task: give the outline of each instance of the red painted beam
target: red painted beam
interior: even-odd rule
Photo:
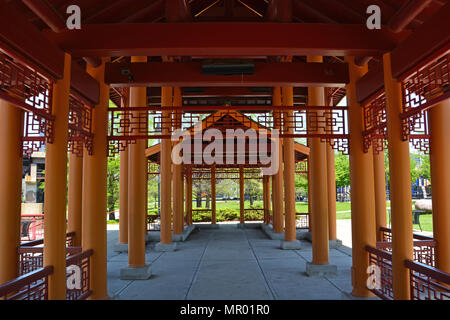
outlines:
[[[421,62],[431,57],[442,49],[448,48],[450,40],[450,21],[448,18],[450,15],[450,2],[443,7],[432,17],[426,22],[416,29],[406,40],[401,43],[393,50],[391,55],[393,76],[399,79],[410,71]],[[384,82],[382,66],[369,72],[357,82],[357,98],[358,102],[362,102],[370,97],[384,87]]]
[[[433,0],[410,0],[398,10],[390,20],[388,26],[395,32],[399,32],[403,30],[426,8]]]
[[[312,55],[333,56],[356,55],[378,55],[393,49],[399,41],[405,37],[405,33],[395,34],[386,28],[379,30],[368,30],[365,25],[308,24],[288,23],[153,23],[149,24],[128,24],[84,25],[81,30],[69,30],[58,33],[47,31],[48,37],[75,56],[131,56],[135,55],[160,56],[233,55]]]
[[[404,74],[408,72],[421,62],[446,46],[450,43],[450,1],[447,4],[437,11],[438,12],[429,19],[418,28],[404,42],[400,43],[396,49],[392,53],[392,68],[393,76],[399,79]]]
[[[100,87],[98,82],[93,78],[80,66],[76,63],[72,63],[71,74],[71,88],[74,93],[82,100],[88,105],[94,106],[99,103],[99,93]]]
[[[0,49],[16,59],[35,68],[46,75],[55,79],[59,79],[63,77],[64,65],[64,52],[59,49],[53,42],[43,35],[40,31],[30,24],[22,14],[7,4],[4,0],[0,0]]]
[[[361,78],[357,81],[356,86],[356,90],[357,102],[362,103],[380,90],[384,88],[384,78],[383,67],[381,63],[377,68],[367,73]]]
[[[169,1],[166,1],[166,5],[165,10],[166,20],[170,22],[184,22],[192,20],[192,16],[191,14],[190,7],[186,0],[173,0]]]
[[[202,88],[198,88],[202,91],[194,92],[184,89],[182,90],[182,94],[183,98],[210,98],[217,97],[221,98],[224,97],[252,98],[252,99],[260,97],[265,98],[272,97],[272,88],[267,92],[263,92],[252,90],[252,88],[244,87],[206,87]],[[161,87],[147,87],[147,96],[150,98],[155,98],[160,99],[161,95]],[[307,88],[301,87],[294,87],[294,97],[305,97],[307,94]]]
[[[269,63],[255,62],[255,71],[254,75],[223,76],[215,75],[201,75],[201,63],[192,62],[188,63],[164,63],[152,62],[150,63],[109,63],[106,65],[105,78],[105,83],[118,87],[141,86],[179,86],[183,87],[240,86],[250,87],[273,86],[296,86],[300,87],[313,85],[330,87],[343,86],[349,81],[347,64],[325,63]],[[129,70],[134,81],[130,82],[130,76],[121,74],[123,70]]]
[[[44,0],[22,0],[23,3],[31,10],[42,20],[55,32],[59,32],[66,28],[65,20],[60,16],[59,12],[46,1]]]

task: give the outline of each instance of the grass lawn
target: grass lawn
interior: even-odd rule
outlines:
[[[336,202],[337,219],[351,219],[351,202]],[[217,201],[216,205],[217,209],[224,208],[239,210],[239,200],[229,200],[227,201]],[[421,215],[420,220],[423,231],[432,231],[432,215]],[[296,212],[300,213],[304,212],[308,212],[308,206],[307,202],[296,202]],[[263,207],[263,202],[261,201],[254,201],[254,207]],[[245,208],[250,208],[250,201],[245,201]],[[414,223],[413,228],[416,230],[420,230],[419,225]],[[390,201],[387,201],[387,208],[390,208]],[[193,205],[194,209],[196,208],[196,204],[194,200]],[[387,219],[388,224],[390,223],[389,216],[388,214]],[[205,207],[205,203],[203,200],[203,208]]]

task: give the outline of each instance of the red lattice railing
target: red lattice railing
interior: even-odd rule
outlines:
[[[152,231],[160,231],[161,229],[160,219],[161,219],[160,215],[147,215],[147,231],[151,232]]]
[[[17,249],[19,261],[19,274],[21,275],[26,274],[33,271],[43,267],[43,256],[44,248],[42,247],[22,246]],[[66,247],[66,252],[67,258],[82,251],[81,247]]]
[[[109,108],[109,127],[108,131],[109,155],[112,156],[125,149],[127,145],[139,139],[170,139],[175,127],[184,130],[191,129],[203,121],[203,127],[211,127],[221,130],[257,126],[270,130],[280,128],[280,137],[303,138],[320,138],[328,143],[337,150],[346,153],[348,148],[347,108],[327,106],[287,107],[269,106],[267,111],[253,110],[251,106],[229,106],[225,107],[209,106],[185,106],[176,108],[168,107],[143,107]],[[249,115],[245,115],[236,111],[256,112]],[[211,110],[216,110],[220,108],[227,109],[211,114]]]
[[[415,69],[402,79],[403,101],[403,108],[401,116],[402,124],[402,134],[404,140],[410,139],[415,148],[425,153],[429,153],[429,138],[430,138],[426,111],[438,103],[450,97],[449,82],[449,69],[450,55],[447,49],[447,51],[416,67]]]
[[[413,253],[414,261],[422,263],[432,267],[436,266],[435,265],[435,252],[436,242],[433,238],[417,234],[413,234]],[[377,249],[392,252],[392,236],[391,229],[382,227],[379,229],[382,233],[382,237],[383,241],[377,243]]]
[[[34,240],[21,243],[21,246],[24,247],[32,247],[42,245],[44,244],[44,239],[42,238],[40,239]],[[67,233],[66,234],[66,247],[73,247],[73,241],[75,234],[75,232],[69,232]]]
[[[450,300],[450,274],[416,261],[406,260],[405,265],[410,271],[410,284],[411,300]]]
[[[0,286],[0,300],[48,300],[48,277],[53,273],[53,269],[52,265],[47,267],[38,269],[25,275],[20,276],[17,278],[1,285]]]
[[[267,210],[269,211],[268,220],[268,225],[272,225],[273,227],[273,211],[271,210]]]
[[[377,281],[380,285],[369,290],[379,297],[385,300],[393,300],[393,285],[392,278],[393,280],[392,267],[392,254],[389,252],[374,248],[370,246],[366,246],[366,250],[369,254],[369,265],[374,265],[378,267],[379,272]]]
[[[448,51],[431,60],[422,65],[420,65],[407,76],[402,79],[403,99],[403,112],[402,119],[406,118],[422,112],[428,109],[437,103],[450,97],[449,86],[449,75],[450,55]]]
[[[374,95],[375,98],[371,99],[369,103],[368,103],[363,106],[364,111],[364,129],[363,133],[364,139],[364,152],[368,152],[371,145],[373,148],[373,152],[377,153],[384,150],[386,146],[387,132],[386,103],[386,99],[384,91],[382,91]]]
[[[74,266],[78,267],[81,273],[80,284],[80,288],[70,289],[66,289],[66,300],[83,300],[88,298],[92,293],[90,289],[90,259],[93,254],[93,250],[91,249],[86,251],[78,253],[67,258],[66,263],[66,267]],[[70,272],[67,277],[71,276]]]
[[[4,54],[0,52],[0,98],[12,103],[25,111],[24,118],[24,127],[23,148],[24,154],[29,155],[35,151],[40,151],[45,141],[49,143],[53,142],[53,128],[54,118],[52,114],[52,96],[53,84],[51,80],[43,76],[35,70],[24,65]]]
[[[382,235],[382,241],[385,242],[392,242],[392,232],[390,228],[382,227],[380,227],[380,231]]]
[[[83,153],[85,147],[89,155],[92,155],[93,151],[93,140],[94,136],[92,132],[92,118],[93,108],[87,105],[80,99],[74,95],[70,95],[69,102],[69,132],[68,136],[69,144],[68,148],[70,152],[76,155],[81,156]]]
[[[308,161],[306,160],[302,160],[304,161],[300,161],[296,162],[295,167],[295,173],[298,174],[307,174],[308,172]]]
[[[309,229],[309,213],[296,213],[296,229],[298,230]]]
[[[216,180],[222,180],[226,179],[235,180],[240,180],[240,170],[233,165],[230,167],[222,166],[216,169]],[[185,165],[186,168],[190,168],[193,180],[211,180],[211,166],[205,166]],[[244,179],[264,179],[260,168],[244,168]]]

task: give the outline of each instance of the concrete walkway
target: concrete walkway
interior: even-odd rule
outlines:
[[[351,292],[350,268],[352,259],[345,248],[338,250],[330,249],[330,262],[338,266],[338,276],[331,278],[305,276],[306,261],[311,261],[312,250],[309,242],[303,241],[304,249],[296,251],[278,249],[281,242],[268,239],[260,229],[238,229],[235,224],[222,224],[219,229],[202,229],[194,232],[186,242],[179,243],[179,251],[160,253],[154,251],[154,242],[147,246],[146,261],[152,261],[152,277],[148,280],[125,281],[119,279],[120,269],[127,266],[127,254],[117,254],[112,251],[113,245],[117,242],[118,230],[108,230],[108,289],[111,295],[119,295],[120,299],[174,299],[178,300],[191,299],[213,300],[222,299],[342,299],[342,292]]]

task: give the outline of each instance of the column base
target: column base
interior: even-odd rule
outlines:
[[[331,249],[335,249],[341,246],[342,246],[342,241],[338,239],[334,239],[336,240],[329,240],[329,248]]]
[[[120,295],[117,293],[113,294],[108,294],[108,300],[120,300]]]
[[[172,241],[175,242],[181,242],[186,241],[193,231],[197,228],[198,228],[198,225],[192,225],[185,227],[182,234],[172,234]],[[146,236],[146,243],[153,242],[159,242],[160,240],[160,231],[151,231],[153,232],[149,232]]]
[[[272,240],[279,240],[283,241],[285,237],[284,232],[280,233],[276,233],[271,225],[261,224],[261,228],[266,235]]]
[[[155,251],[162,252],[172,252],[177,250],[177,245],[175,242],[169,243],[162,243],[160,242],[155,245]]]
[[[220,228],[218,224],[211,224],[201,223],[197,223],[192,225],[196,227],[196,228],[203,229],[218,229]]]
[[[280,248],[284,250],[300,250],[302,246],[300,241],[298,240],[294,240],[296,241],[281,241],[281,243]]]
[[[126,243],[116,243],[113,248],[114,252],[122,253],[123,252],[128,252],[128,244]]]
[[[298,240],[307,240],[311,242],[312,242],[312,233],[308,231],[304,230],[297,230],[296,236]]]
[[[359,297],[355,296],[350,292],[342,292],[342,296],[341,294],[343,300],[382,300],[376,296],[364,297]]]
[[[307,262],[306,267],[306,274],[311,277],[322,277],[327,276],[331,277],[337,275],[337,267],[336,265],[328,264],[322,265],[314,264],[311,262]]]
[[[130,267],[124,268],[120,270],[120,279],[123,280],[146,280],[150,278],[152,273],[151,269],[152,271],[151,264],[149,264],[142,267],[136,267],[138,268]]]

